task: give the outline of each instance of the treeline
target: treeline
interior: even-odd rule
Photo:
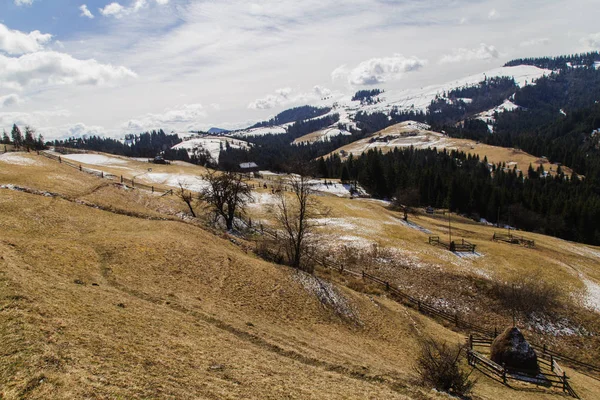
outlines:
[[[314,118],[324,115],[330,112],[332,108],[324,107],[303,106],[297,107],[286,110],[278,114],[269,120],[260,122],[248,128],[248,129],[278,125]]]
[[[374,89],[370,90],[360,90],[356,92],[353,96],[351,100],[354,101],[360,101],[363,105],[367,104],[369,105],[377,103],[379,101],[375,97],[384,92],[383,90],[379,89]]]
[[[518,89],[513,77],[493,77],[485,79],[476,85],[459,88],[444,93],[433,101],[428,108],[427,119],[428,123],[432,125],[447,124],[454,124],[472,115],[486,111],[497,106],[513,95]]]
[[[503,66],[508,67],[523,65],[530,65],[546,69],[556,70],[569,68],[568,63],[569,63],[573,66],[593,66],[594,62],[600,61],[600,54],[597,52],[592,52],[554,57],[521,58],[509,61]]]
[[[97,136],[74,138],[70,138],[66,140],[55,140],[50,144],[57,147],[80,149],[102,152],[130,157],[140,157],[153,158],[158,155],[163,155],[164,159],[189,161],[189,157],[187,151],[183,149],[173,150],[171,148],[182,141],[177,134],[166,134],[162,129],[138,134],[132,134],[126,135],[124,141]]]
[[[372,150],[356,158],[350,156],[344,163],[336,156],[315,162],[314,168],[325,178],[347,177],[358,182],[374,196],[380,198],[406,198],[405,193],[416,192],[412,206],[430,206],[450,209],[455,212],[496,222],[500,214],[500,221],[519,228],[595,245],[600,245],[600,194],[598,185],[586,179],[579,179],[576,174],[571,180],[560,171],[555,177],[545,177],[542,165],[536,169],[530,168],[524,177],[523,172],[500,165],[489,167],[485,158],[482,163],[478,157],[459,152],[438,151],[434,149],[420,150],[411,149],[397,149],[385,154],[377,150]]]
[[[427,114],[421,111],[401,111],[397,108],[393,108],[389,114],[379,112],[373,113],[369,113],[361,111],[355,115],[354,120],[359,130],[363,137],[381,130],[398,123],[408,121],[427,122]]]
[[[294,140],[308,134],[318,131],[336,123],[339,121],[339,114],[332,114],[324,117],[308,120],[304,120],[298,121],[289,127],[286,134]]]
[[[32,127],[28,126],[25,127],[25,133],[23,134],[20,128],[14,123],[11,133],[10,138],[5,129],[3,132],[2,139],[2,144],[9,145],[7,144],[12,144],[15,149],[19,150],[23,149],[28,151],[33,150],[42,150],[46,148],[42,134],[37,136],[35,131]]]

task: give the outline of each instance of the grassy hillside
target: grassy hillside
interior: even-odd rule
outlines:
[[[195,398],[218,399],[251,398],[261,399],[306,398],[442,399],[448,397],[419,386],[414,368],[420,338],[430,336],[458,343],[465,337],[383,296],[370,294],[259,260],[242,240],[213,234],[197,223],[186,223],[174,216],[184,208],[172,198],[122,188],[33,154],[20,154],[31,163],[0,163],[0,185],[13,184],[56,194],[35,194],[0,188],[0,351],[4,359],[0,366],[0,398],[62,399],[67,398]],[[376,227],[393,215],[376,202],[359,202],[327,196],[322,198],[339,217],[374,219]],[[549,399],[557,396],[542,388],[515,391],[481,376],[474,395],[478,399]],[[404,242],[404,249],[440,259],[446,256],[425,246],[420,232],[396,226],[383,226],[390,241]],[[575,387],[584,398],[593,398],[600,393],[600,383],[569,369]],[[552,243],[537,237],[547,258],[563,252]],[[482,251],[494,262],[501,260],[481,238]],[[443,221],[428,219],[421,222],[432,229],[442,230]],[[518,263],[502,266],[502,274],[519,267]],[[466,231],[470,225],[457,219],[456,223]],[[583,267],[592,279],[593,265]],[[450,262],[443,262],[443,267],[458,268]],[[96,203],[113,212],[93,208]],[[321,271],[335,282],[339,279]]]
[[[482,161],[485,156],[491,164],[506,163],[509,168],[516,167],[525,172],[531,163],[536,169],[539,165],[543,165],[546,171],[556,172],[558,166],[552,164],[546,159],[536,157],[517,149],[487,145],[472,140],[451,138],[440,133],[428,130],[413,122],[404,122],[392,126],[335,150],[332,154],[359,155],[372,149],[379,149],[384,153],[395,148],[404,148],[412,146],[416,148],[433,148],[463,151],[468,154],[479,155]],[[565,174],[571,174],[571,169],[562,167]]]

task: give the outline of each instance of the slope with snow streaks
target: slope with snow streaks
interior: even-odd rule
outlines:
[[[303,136],[294,140],[293,144],[307,143],[324,142],[329,140],[334,137],[341,135],[351,135],[351,133],[344,129],[334,128],[329,127]]]

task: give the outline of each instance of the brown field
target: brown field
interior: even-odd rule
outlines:
[[[448,397],[418,385],[414,367],[419,341],[424,335],[453,342],[463,341],[465,333],[458,333],[381,295],[355,291],[342,284],[344,278],[320,270],[321,283],[298,271],[262,261],[249,250],[250,242],[211,233],[197,224],[183,222],[174,215],[185,209],[174,197],[159,197],[143,191],[124,190],[103,180],[33,154],[21,154],[35,163],[30,165],[0,164],[0,184],[12,184],[60,194],[60,198],[0,189],[0,392],[0,398],[63,399],[77,398],[328,399],[444,399]],[[394,222],[398,214],[386,209],[380,202],[321,196],[322,202],[333,210],[332,218],[348,218],[359,230],[332,223],[323,229],[332,243],[342,235],[354,235],[387,248],[396,247],[419,257],[425,268],[466,275],[482,270],[501,278],[536,266],[543,267],[543,279],[559,281],[574,291],[583,289],[577,272],[600,283],[595,249],[529,233],[539,246],[536,250],[520,249],[489,241],[493,229],[453,216],[456,232],[478,244],[483,257],[466,262],[426,244],[426,234]],[[515,391],[474,373],[478,379],[474,399],[554,399],[562,394],[533,386]],[[575,388],[584,400],[600,397],[600,382],[567,368]],[[443,218],[417,217],[415,222],[442,235],[447,223]],[[342,308],[320,300],[319,290],[327,281]],[[78,203],[83,200],[112,209],[108,212]],[[253,207],[251,213],[267,215],[263,208]]]

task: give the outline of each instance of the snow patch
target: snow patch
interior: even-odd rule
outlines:
[[[8,164],[24,166],[30,166],[41,165],[41,163],[37,161],[23,156],[23,155],[16,153],[4,153],[0,155],[0,162]]]
[[[585,285],[587,290],[587,295],[585,299],[585,306],[600,313],[600,285],[588,279],[582,279]]]
[[[119,158],[96,154],[68,154],[62,155],[60,155],[61,158],[86,164],[95,165],[104,165],[106,166],[127,164],[128,161]]]
[[[300,283],[304,288],[308,292],[315,295],[324,306],[331,309],[337,314],[343,317],[358,321],[357,315],[346,298],[329,282],[309,274],[297,270],[293,278]]]

